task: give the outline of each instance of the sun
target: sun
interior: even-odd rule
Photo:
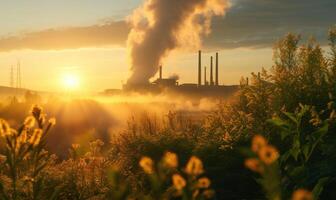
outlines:
[[[62,77],[62,84],[65,89],[70,90],[74,90],[79,88],[80,84],[80,80],[78,75],[74,74],[64,74]]]

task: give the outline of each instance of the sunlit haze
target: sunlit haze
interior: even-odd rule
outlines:
[[[0,0],[0,200],[241,200],[336,200],[336,0]]]
[[[74,74],[64,74],[62,77],[62,83],[65,89],[71,90],[75,90],[79,88],[80,86],[80,79],[78,75]]]
[[[129,29],[124,22],[132,13],[143,1],[137,0],[120,1],[116,0],[78,1],[48,1],[40,0],[29,2],[17,2],[9,0],[2,0],[0,11],[0,39],[0,85],[9,85],[10,80],[9,76],[11,66],[15,66],[17,62],[21,61],[22,86],[30,89],[55,91],[59,90],[59,80],[55,74],[62,75],[62,67],[75,66],[85,79],[81,80],[81,86],[88,91],[102,91],[109,88],[121,88],[130,75],[130,62],[126,45],[127,36]],[[247,3],[243,0],[232,0],[231,5],[226,14],[215,18],[213,22],[212,33],[204,38],[203,45],[199,48],[210,55],[218,50],[220,56],[219,63],[221,69],[219,73],[221,84],[238,84],[241,76],[246,76],[262,67],[270,68],[272,64],[272,44],[284,34],[290,31],[295,31],[306,36],[313,34],[319,39],[324,38],[326,32],[331,23],[326,19],[333,18],[334,12],[330,12],[326,2],[315,6],[319,16],[324,22],[314,28],[306,23],[311,20],[305,16],[304,9],[309,9],[309,5],[302,5],[302,12],[296,12],[293,7],[288,7],[287,13],[281,11],[274,7],[274,16],[262,11],[263,6],[272,6],[264,1],[258,1],[254,3]],[[163,75],[168,76],[175,74],[179,75],[181,83],[197,83],[197,48],[184,50],[175,50],[164,57],[163,62]],[[280,26],[279,31],[271,30],[269,24],[259,22],[265,18],[269,18]],[[256,20],[255,26],[249,22],[248,14],[255,16]],[[287,16],[295,12],[299,17],[292,20],[287,20]],[[204,66],[209,65],[209,58],[204,58]],[[287,28],[282,24],[288,22]],[[296,28],[293,24],[300,24]],[[302,32],[306,29],[308,33]],[[324,39],[320,42],[324,43]]]

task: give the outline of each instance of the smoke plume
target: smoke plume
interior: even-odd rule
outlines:
[[[142,6],[136,9],[132,15],[128,19],[132,29],[129,34],[127,43],[130,55],[131,75],[127,83],[129,85],[141,85],[148,84],[150,78],[155,75],[163,58],[172,50],[179,47],[189,47],[196,48],[201,45],[201,38],[211,32],[211,20],[213,16],[219,15],[223,15],[229,6],[228,0],[146,0]]]

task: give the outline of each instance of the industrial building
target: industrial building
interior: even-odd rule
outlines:
[[[198,83],[188,83],[179,85],[176,78],[163,78],[162,73],[162,66],[159,67],[159,78],[153,82],[151,83],[160,87],[181,87],[185,86],[190,87],[196,87],[201,88],[199,87],[207,86],[220,87],[219,82],[219,74],[218,76],[219,70],[218,53],[215,54],[215,69],[213,69],[214,67],[213,56],[210,57],[210,65],[209,82],[207,79],[207,67],[204,67],[204,80],[202,83],[202,53],[200,50],[198,53]]]
[[[163,70],[162,66],[159,67],[158,78],[150,84],[142,85],[131,86],[123,85],[123,92],[127,92],[134,91],[143,92],[158,93],[167,92],[177,94],[199,97],[210,97],[208,96],[223,97],[230,96],[238,90],[238,85],[232,85],[228,86],[219,84],[219,56],[217,52],[215,55],[215,62],[212,56],[210,58],[210,70],[207,70],[207,67],[203,67],[204,71],[202,75],[202,51],[198,51],[198,77],[197,75],[198,83],[187,83],[179,84],[177,77],[163,78]],[[110,94],[115,90],[106,90],[105,93]],[[202,82],[202,77],[204,79]],[[206,72],[209,71],[209,74]]]

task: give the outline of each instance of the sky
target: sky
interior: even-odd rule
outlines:
[[[130,29],[126,22],[126,18],[131,14],[133,10],[142,4],[142,0],[22,0],[0,0],[0,85],[8,86],[10,82],[10,69],[20,61],[22,74],[22,85],[27,88],[38,90],[61,90],[61,79],[66,74],[74,74],[79,77],[81,88],[90,91],[101,91],[108,88],[120,88],[127,80],[130,68],[127,53],[126,40]],[[261,67],[270,68],[272,64],[272,48],[274,43],[288,32],[302,34],[304,40],[313,35],[323,45],[327,44],[326,40],[328,28],[335,24],[336,14],[336,0],[231,0],[231,7],[224,17],[215,17],[212,24],[212,32],[203,41],[203,65],[208,65],[211,56],[218,50],[219,54],[220,74],[220,84],[238,84],[241,76],[247,76],[254,71],[259,71]],[[163,65],[163,75],[179,74],[180,83],[197,82],[197,49],[193,50],[177,50],[169,54],[165,59]]]

